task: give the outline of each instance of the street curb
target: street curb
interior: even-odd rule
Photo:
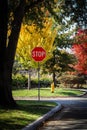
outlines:
[[[78,97],[83,97],[87,94],[87,90],[83,89],[79,90],[85,93],[79,95]]]
[[[30,124],[24,127],[22,130],[37,130],[37,127],[41,126],[41,124],[42,124],[51,117],[57,112],[61,110],[62,109],[62,105],[58,103],[58,104],[59,105],[54,108],[50,110],[52,111],[50,111],[41,117],[37,119],[37,120]]]

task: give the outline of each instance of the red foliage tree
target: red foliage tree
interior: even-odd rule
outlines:
[[[72,51],[73,51],[75,56],[77,60],[77,62],[73,67],[74,69],[78,71],[78,73],[83,74],[87,74],[87,30],[78,30],[78,31],[75,37],[75,42],[72,47]]]

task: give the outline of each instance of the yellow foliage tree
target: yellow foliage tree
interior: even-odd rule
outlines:
[[[20,62],[27,66],[27,67],[32,66],[37,67],[37,63],[32,59],[31,52],[35,47],[39,47],[39,46],[44,48],[46,51],[46,58],[39,64],[42,64],[50,58],[52,57],[52,53],[55,47],[54,45],[54,41],[56,36],[56,30],[54,29],[52,29],[52,23],[53,25],[52,19],[45,19],[45,22],[43,24],[43,28],[40,28],[35,25],[36,24],[28,25],[22,24],[22,25],[19,38],[17,49],[17,52],[16,52],[18,59],[19,57]]]

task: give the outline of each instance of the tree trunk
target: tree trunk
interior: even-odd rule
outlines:
[[[15,55],[18,39],[21,26],[22,21],[24,14],[25,0],[21,0],[20,4],[19,5],[15,11],[14,16],[14,21],[13,21],[11,34],[9,38],[9,42],[7,47],[7,32],[8,18],[7,20],[8,14],[8,8],[7,10],[8,5],[8,1],[6,0],[1,0],[0,3],[0,14],[1,12],[0,17],[0,105],[3,106],[8,107],[12,107],[16,106],[16,103],[13,98],[12,93],[12,71]]]
[[[31,71],[28,71],[28,91],[31,87]]]
[[[56,81],[55,76],[55,72],[53,72],[53,78],[54,86],[56,86]]]
[[[7,82],[9,78],[10,77],[6,75],[8,75],[8,71],[5,70],[7,70],[6,67],[6,46],[7,36],[7,32],[8,16],[8,12],[7,14],[8,10],[8,1],[6,0],[1,0],[0,3],[0,105],[5,106],[7,106],[9,103],[13,101],[12,94],[10,91],[10,88],[8,82]]]
[[[56,78],[55,70],[54,68],[53,73],[53,78],[54,86],[56,86],[56,81],[55,76]],[[53,53],[54,62],[53,60],[55,66],[56,63],[55,62],[55,50]]]
[[[14,100],[12,96],[12,91],[11,80],[11,76],[8,70],[7,69],[6,70],[4,66],[3,71],[4,69],[4,74],[3,72],[0,78],[0,105],[4,106],[5,107],[12,107],[16,106],[16,102]],[[1,71],[0,70],[0,72],[1,72]]]

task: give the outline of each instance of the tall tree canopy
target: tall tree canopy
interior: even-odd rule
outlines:
[[[65,6],[64,4],[65,9],[64,14],[65,15],[70,17],[72,21],[76,22],[80,28],[87,28],[87,0],[65,0]]]

